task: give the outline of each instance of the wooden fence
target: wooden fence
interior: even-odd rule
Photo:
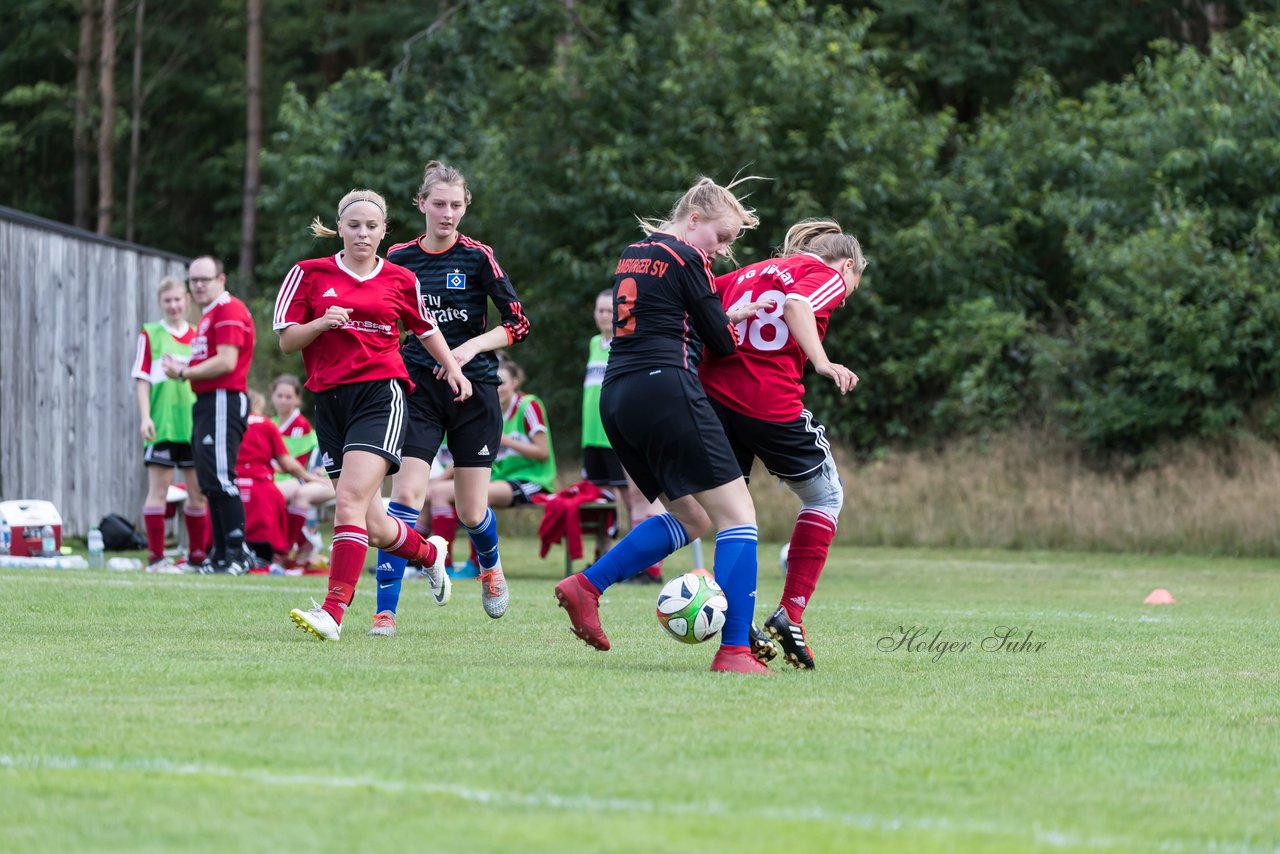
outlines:
[[[155,289],[166,274],[185,279],[187,258],[108,238],[0,206],[0,497],[7,499],[47,499],[59,508],[67,535],[82,536],[108,512],[117,512],[140,523],[140,509],[146,490],[134,381],[129,375],[142,322],[160,318]]]

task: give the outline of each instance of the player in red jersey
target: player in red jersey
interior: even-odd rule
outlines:
[[[132,374],[136,381],[141,436],[145,444],[144,461],[148,476],[148,491],[143,510],[148,550],[148,572],[177,572],[181,570],[164,556],[167,495],[176,470],[183,472],[182,479],[187,491],[184,514],[188,535],[188,562],[190,566],[199,566],[205,560],[209,533],[207,503],[194,472],[191,437],[192,429],[192,405],[196,397],[187,382],[169,378],[162,368],[165,355],[188,360],[196,330],[186,320],[189,298],[185,284],[177,278],[165,277],[160,284],[157,296],[164,315],[163,321],[145,324],[139,336]]]
[[[351,190],[338,204],[337,233],[314,220],[311,230],[318,236],[341,236],[344,248],[337,255],[298,262],[286,276],[276,300],[273,324],[285,353],[301,351],[308,378],[305,386],[315,394],[316,428],[323,464],[336,484],[336,509],[328,591],[323,603],[290,612],[293,622],[323,640],[338,640],[345,611],[352,600],[370,543],[423,566],[437,576],[443,575],[444,543],[436,537],[425,540],[402,522],[386,515],[379,492],[384,477],[399,470],[406,415],[405,395],[413,389],[399,351],[401,325],[408,329],[439,362],[437,375],[460,401],[471,397],[471,387],[423,302],[415,275],[376,255],[386,231],[386,202],[372,190]]]
[[[744,475],[748,477],[754,458],[759,457],[769,473],[785,482],[802,502],[789,545],[787,576],[779,607],[767,620],[763,629],[782,646],[787,661],[797,668],[813,669],[814,662],[801,619],[827,558],[843,501],[843,489],[822,424],[803,405],[805,361],[812,363],[817,373],[832,380],[843,395],[859,382],[855,373],[828,358],[822,344],[832,312],[857,290],[866,262],[858,241],[832,220],[804,220],[788,230],[780,258],[761,261],[716,279],[726,309],[757,301],[773,302],[775,308],[760,310],[737,326],[741,343],[733,353],[709,357],[700,367],[700,378],[723,425]],[[757,657],[767,659],[775,653],[770,644],[753,644]]]
[[[306,483],[316,482],[327,483],[327,479],[311,473],[290,454],[275,423],[264,416],[265,398],[257,391],[249,390],[250,414],[238,457],[236,475],[246,514],[246,542],[256,558],[255,565],[282,564],[289,549],[287,514],[284,496],[274,483],[277,467]]]
[[[649,500],[659,499],[669,512],[642,521],[591,567],[558,583],[554,594],[569,616],[574,634],[597,650],[611,648],[599,621],[599,597],[606,588],[645,569],[700,536],[713,523],[717,529],[714,571],[729,604],[721,644],[710,667],[714,671],[745,673],[769,672],[766,666],[753,658],[748,644],[757,570],[757,526],[751,497],[728,442],[698,380],[696,369],[703,348],[725,356],[738,345],[734,324],[752,315],[762,304],[750,302],[727,314],[716,293],[710,264],[715,257],[725,257],[742,230],[757,225],[757,217],[727,188],[705,177],[683,195],[664,223],[640,222],[648,237],[624,250],[615,269],[613,295],[615,332],[601,390],[601,417],[612,447],[640,490]]]
[[[247,379],[253,353],[256,332],[247,306],[225,290],[226,279],[221,261],[210,256],[201,256],[190,262],[188,280],[194,300],[203,309],[192,344],[189,362],[169,355],[161,363],[168,377],[188,380],[197,397],[193,407],[193,453],[199,483],[209,502],[213,547],[208,561],[199,570],[206,572],[225,572],[235,575],[246,573],[251,565],[244,547],[244,512],[233,472],[248,416]]]

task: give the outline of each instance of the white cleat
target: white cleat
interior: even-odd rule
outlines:
[[[437,557],[435,562],[430,566],[421,567],[423,576],[428,583],[431,594],[437,606],[445,606],[450,600],[452,583],[445,569],[445,560],[449,544],[441,537],[435,535],[428,537],[428,542],[432,543],[437,548]]]
[[[509,591],[501,565],[497,563],[491,570],[482,570],[478,579],[481,583],[482,591],[482,604],[486,613],[492,618],[496,619],[502,617],[507,609],[509,598]]]
[[[341,626],[313,599],[313,606],[310,610],[292,609],[290,615],[294,623],[301,629],[323,640],[340,640]]]

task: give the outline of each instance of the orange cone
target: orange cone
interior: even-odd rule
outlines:
[[[1172,594],[1167,589],[1159,588],[1154,590],[1148,595],[1144,601],[1145,604],[1158,605],[1176,604],[1176,601]]]

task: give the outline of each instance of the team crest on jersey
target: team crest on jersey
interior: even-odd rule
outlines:
[[[453,290],[461,290],[466,288],[466,275],[457,270],[446,273],[446,288]]]

